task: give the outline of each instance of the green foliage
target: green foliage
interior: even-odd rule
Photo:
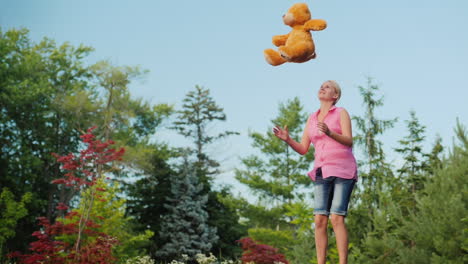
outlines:
[[[436,170],[442,168],[444,164],[443,164],[441,155],[442,155],[444,150],[444,146],[442,144],[442,138],[438,134],[433,144],[432,149],[430,153],[426,154],[427,162],[426,160],[427,166],[426,170],[431,174]]]
[[[220,165],[216,159],[206,153],[212,144],[233,135],[237,135],[240,133],[233,131],[222,131],[214,135],[207,130],[216,122],[221,121],[226,121],[226,116],[222,107],[219,106],[211,96],[209,90],[197,85],[194,90],[188,92],[183,101],[182,109],[177,112],[177,117],[173,124],[173,128],[180,134],[193,142],[193,146],[187,147],[181,151],[181,155],[195,155],[195,167],[196,175],[204,186],[203,194],[207,194],[208,198],[206,210],[210,216],[207,224],[217,228],[220,238],[214,244],[212,249],[215,254],[226,257],[234,257],[241,253],[238,247],[234,242],[246,233],[246,228],[239,224],[239,217],[234,210],[225,206],[220,200],[220,196],[226,196],[230,195],[226,187],[219,191],[214,191],[212,187],[212,179],[220,172],[218,168]]]
[[[312,228],[313,218],[312,210],[306,206],[306,194],[303,190],[311,186],[311,181],[306,174],[311,165],[314,155],[312,148],[305,156],[299,155],[289,148],[287,144],[277,138],[272,132],[272,127],[278,125],[282,127],[287,126],[291,137],[300,140],[308,116],[304,111],[300,101],[297,97],[279,105],[279,115],[271,121],[272,126],[268,128],[266,133],[251,132],[250,136],[253,141],[252,146],[260,151],[261,155],[253,155],[241,159],[244,169],[236,169],[236,179],[247,186],[258,198],[257,203],[251,203],[242,198],[237,198],[236,206],[246,225],[250,226],[249,235],[253,239],[277,248],[295,263],[306,263],[314,257],[314,252],[310,250],[314,243],[310,244],[313,238],[308,231]]]
[[[248,227],[239,223],[240,222],[240,218],[235,208],[227,206],[223,201],[233,198],[232,192],[231,194],[229,187],[225,186],[219,190],[212,191],[208,194],[207,211],[209,215],[208,224],[209,225],[217,228],[219,237],[218,242],[214,243],[211,251],[221,259],[237,259],[242,253],[241,248],[234,242],[247,234]]]
[[[313,208],[303,201],[299,201],[292,204],[286,206],[287,212],[284,214],[288,216],[292,219],[290,223],[295,225],[297,227],[298,235],[299,236],[305,232],[311,229],[314,222]]]
[[[313,159],[313,151],[309,151],[307,155],[301,156],[292,152],[288,145],[277,138],[272,132],[272,127],[268,127],[266,135],[257,132],[253,132],[249,135],[253,140],[252,146],[260,150],[262,154],[261,156],[254,155],[241,159],[245,169],[236,169],[236,179],[241,183],[247,185],[258,198],[257,204],[246,204],[240,201],[240,211],[241,215],[250,221],[249,225],[273,228],[284,228],[290,226],[290,220],[285,215],[286,210],[285,206],[305,197],[301,189],[311,185],[311,180],[305,175]],[[287,125],[291,138],[298,138],[302,137],[302,132],[308,116],[303,111],[303,107],[298,98],[294,98],[279,106],[279,113],[278,117],[272,120],[272,125],[280,124],[282,126]]]
[[[183,254],[187,254],[192,261],[197,253],[208,253],[211,249],[214,243],[218,240],[217,229],[208,225],[208,214],[205,210],[209,195],[203,194],[203,184],[199,181],[193,166],[188,163],[184,163],[179,174],[171,178],[171,192],[168,196],[164,205],[169,212],[161,218],[162,223],[159,235],[160,239],[164,241],[163,246],[157,250],[156,256],[165,260],[176,259],[181,259]]]
[[[36,219],[39,215],[45,215],[51,220],[54,216],[54,204],[58,199],[65,200],[64,194],[58,193],[54,185],[49,184],[53,178],[59,178],[59,170],[50,152],[75,152],[79,143],[79,133],[73,126],[85,124],[85,118],[80,120],[59,108],[59,100],[80,90],[92,93],[86,86],[87,71],[81,60],[93,50],[84,46],[73,47],[67,43],[57,46],[54,41],[46,38],[36,44],[29,39],[28,30],[24,29],[18,30],[12,29],[5,32],[0,31],[0,88],[0,167],[0,186],[8,187],[15,195],[23,195],[28,192],[32,193],[32,198],[29,206],[29,215],[19,221],[15,237],[11,239],[7,245],[10,250],[24,249],[30,240],[30,234],[34,231]]]
[[[161,125],[165,119],[173,113],[173,107],[166,104],[160,104],[152,106],[141,98],[132,98],[130,94],[129,87],[131,81],[141,79],[148,72],[137,67],[121,66],[115,66],[106,61],[100,61],[90,67],[94,79],[97,87],[101,88],[104,95],[100,102],[99,115],[96,115],[96,123],[101,125],[99,131],[105,140],[111,138],[121,146],[125,146],[126,151],[125,160],[128,166],[142,170],[148,170],[152,166],[148,158],[152,151],[152,147],[149,143],[149,137],[153,135],[157,127]]]
[[[12,193],[7,188],[3,188],[0,197],[0,261],[4,260],[3,259],[4,253],[4,245],[9,238],[14,237],[17,221],[27,215],[27,210],[26,205],[31,202],[32,195],[31,193],[27,193],[23,195],[20,201],[16,202]]]
[[[111,185],[102,178],[99,178],[96,185],[89,188],[82,194],[78,208],[74,210],[80,213],[79,215],[85,214],[84,209],[84,205],[91,202],[92,206],[90,213],[90,220],[99,225],[98,230],[112,237],[118,238],[119,244],[113,250],[113,254],[118,260],[122,261],[126,259],[142,255],[146,253],[144,249],[149,243],[150,239],[154,234],[151,230],[146,230],[142,233],[136,233],[133,229],[134,224],[133,219],[125,215],[125,206],[126,200],[118,197],[120,190],[119,184],[115,182]],[[76,235],[64,235],[56,239],[72,243],[76,240]],[[70,219],[58,219],[66,224],[76,220],[72,218]],[[98,199],[94,197],[93,193],[97,193]]]
[[[419,122],[414,111],[410,111],[410,120],[406,120],[408,131],[408,135],[403,139],[399,141],[400,147],[395,149],[397,152],[402,154],[405,161],[403,165],[398,171],[405,186],[406,185],[411,196],[418,190],[422,189],[423,185],[425,181],[422,175],[423,171],[427,171],[427,165],[424,156],[426,156],[422,149],[422,143],[424,139],[425,126],[422,126]]]
[[[208,146],[217,141],[231,135],[238,135],[238,132],[230,131],[224,131],[215,135],[210,135],[206,129],[215,121],[226,121],[226,117],[222,107],[218,106],[214,100],[210,95],[210,91],[200,86],[196,85],[194,91],[189,91],[183,101],[183,105],[181,110],[177,111],[177,118],[174,122],[173,127],[177,132],[188,139],[193,140],[194,148],[189,148],[190,152],[195,153],[197,162],[196,164],[197,174],[209,190],[211,178],[208,176],[218,173],[217,167],[219,167],[219,163],[213,158],[208,156],[206,152]]]
[[[69,203],[77,193],[73,189],[60,187],[50,184],[51,180],[64,176],[50,153],[76,153],[80,144],[79,135],[87,128],[95,125],[100,128],[101,138],[107,139],[112,136],[118,147],[124,146],[127,150],[125,156],[126,166],[120,172],[116,172],[115,176],[123,176],[152,167],[147,154],[151,152],[148,139],[172,112],[172,105],[162,104],[152,106],[140,99],[131,98],[128,88],[132,81],[141,78],[145,72],[137,67],[114,66],[106,62],[99,62],[90,66],[86,61],[93,49],[82,45],[75,47],[67,43],[58,46],[53,40],[45,38],[38,43],[31,42],[26,29],[17,30],[13,29],[4,32],[0,31],[0,100],[0,186],[8,187],[14,194],[21,195],[31,191],[33,197],[30,205],[29,215],[19,221],[16,236],[9,241],[8,246],[10,250],[25,250],[35,226],[36,216],[45,215],[51,222],[57,214],[55,207],[58,202]]]
[[[368,171],[372,171],[376,166],[380,166],[384,159],[383,155],[382,142],[378,140],[378,136],[384,133],[388,129],[393,127],[397,119],[381,120],[377,119],[375,111],[377,107],[383,106],[383,96],[376,98],[379,87],[372,83],[372,79],[368,78],[366,87],[360,86],[358,87],[363,98],[363,104],[365,111],[363,117],[356,116],[352,118],[355,121],[358,132],[354,139],[358,144],[364,146],[364,154],[367,159],[366,163],[369,167]]]
[[[165,200],[171,193],[171,178],[175,176],[176,172],[168,164],[169,160],[175,156],[175,152],[166,145],[160,144],[153,146],[153,150],[149,157],[152,167],[144,171],[134,182],[130,182],[126,184],[126,188],[128,197],[127,202],[127,213],[135,218],[136,229],[142,231],[148,229],[158,235],[161,231],[161,224],[162,226],[161,216],[165,215],[169,212],[164,206]],[[148,253],[155,254],[156,250],[164,245],[164,241],[153,235],[151,240],[151,244],[147,246]]]
[[[413,240],[414,244],[402,251],[402,255],[407,263],[465,263],[467,251],[463,248],[464,242],[466,246],[466,235],[463,231],[467,229],[467,222],[463,220],[466,216],[468,200],[468,181],[466,175],[468,175],[468,135],[466,129],[458,122],[455,130],[459,143],[453,147],[452,151],[445,163],[445,168],[436,170],[433,177],[424,190],[417,195],[417,211],[408,218],[404,220],[400,233],[404,241]]]
[[[288,254],[289,249],[294,243],[293,232],[289,230],[275,230],[264,228],[253,228],[248,230],[248,235],[253,239],[258,242],[272,246],[279,249],[280,253],[284,254]]]
[[[386,161],[382,143],[379,138],[385,131],[393,126],[397,119],[380,120],[376,115],[376,108],[383,106],[383,97],[376,97],[380,87],[372,83],[372,79],[368,78],[367,87],[359,86],[360,91],[363,98],[363,104],[365,109],[365,113],[362,117],[356,116],[352,118],[355,122],[357,132],[355,137],[356,145],[362,147],[366,160],[359,162],[359,181],[353,192],[353,196],[350,202],[350,215],[347,219],[349,233],[353,235],[350,236],[350,242],[360,247],[368,232],[373,232],[379,223],[374,222],[374,218],[385,205],[389,203],[385,197],[386,193],[393,189],[397,182],[390,165]]]

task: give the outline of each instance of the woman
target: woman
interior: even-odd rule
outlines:
[[[309,116],[304,131],[301,142],[297,142],[290,137],[286,125],[283,129],[277,126],[273,130],[274,134],[289,145],[302,156],[308,152],[310,144],[314,144],[315,152],[314,168],[308,175],[315,183],[314,196],[315,236],[318,264],[326,264],[326,251],[328,242],[327,231],[328,217],[331,213],[331,221],[336,238],[340,264],[347,264],[348,250],[348,238],[345,221],[350,196],[357,178],[357,165],[352,150],[353,144],[351,122],[348,112],[343,108],[334,106],[341,97],[341,89],[335,81],[330,80],[323,83],[318,92],[318,98],[320,102],[320,109]]]

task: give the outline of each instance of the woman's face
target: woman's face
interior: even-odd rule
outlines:
[[[335,89],[330,82],[324,82],[321,86],[318,92],[318,96],[319,100],[330,101],[334,101],[338,98],[338,94],[337,94]]]

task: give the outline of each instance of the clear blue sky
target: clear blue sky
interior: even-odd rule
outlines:
[[[391,161],[398,163],[398,156],[392,150],[406,133],[404,120],[408,119],[410,110],[415,110],[420,122],[427,127],[426,151],[431,146],[436,134],[441,134],[445,145],[451,145],[457,116],[463,124],[468,125],[468,87],[466,78],[468,66],[468,1],[458,0],[405,0],[383,1],[368,0],[342,1],[336,0],[308,1],[313,17],[328,20],[327,30],[313,33],[318,56],[316,60],[301,64],[289,64],[273,67],[264,62],[263,53],[264,48],[272,48],[271,36],[288,32],[289,28],[282,23],[281,16],[296,1],[238,0],[234,1],[194,0],[167,1],[145,0],[126,1],[122,0],[78,1],[49,0],[45,1],[27,0],[1,0],[0,5],[0,24],[3,31],[13,28],[27,27],[31,37],[35,42],[47,36],[61,43],[68,41],[75,45],[82,43],[96,48],[89,62],[107,59],[118,65],[139,65],[151,71],[144,82],[131,84],[131,93],[137,97],[143,97],[153,103],[169,103],[178,106],[186,93],[198,85],[210,89],[212,96],[227,114],[227,122],[214,127],[213,131],[222,128],[241,132],[241,136],[234,137],[212,148],[212,153],[221,159],[226,171],[218,182],[234,184],[232,169],[239,165],[239,158],[254,152],[247,131],[265,132],[270,125],[269,121],[277,115],[278,103],[299,96],[308,112],[314,112],[319,105],[315,94],[323,80],[334,79],[341,84],[344,94],[338,106],[346,107],[351,115],[362,115],[364,110],[357,86],[365,85],[367,76],[373,77],[385,98],[385,105],[377,112],[380,118],[400,117],[400,122],[382,137]],[[181,145],[187,142],[165,129],[154,136],[159,139],[170,141],[172,145]],[[244,189],[235,184],[238,191]]]

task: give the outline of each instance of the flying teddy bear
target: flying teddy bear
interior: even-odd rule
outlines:
[[[310,31],[319,31],[325,29],[327,25],[325,20],[319,19],[311,19],[311,14],[306,3],[297,3],[293,5],[283,17],[283,23],[293,28],[288,34],[273,36],[272,41],[275,46],[279,47],[277,51],[270,49],[264,50],[264,55],[267,62],[273,66],[277,66],[287,62],[301,63],[316,58],[315,47]]]

